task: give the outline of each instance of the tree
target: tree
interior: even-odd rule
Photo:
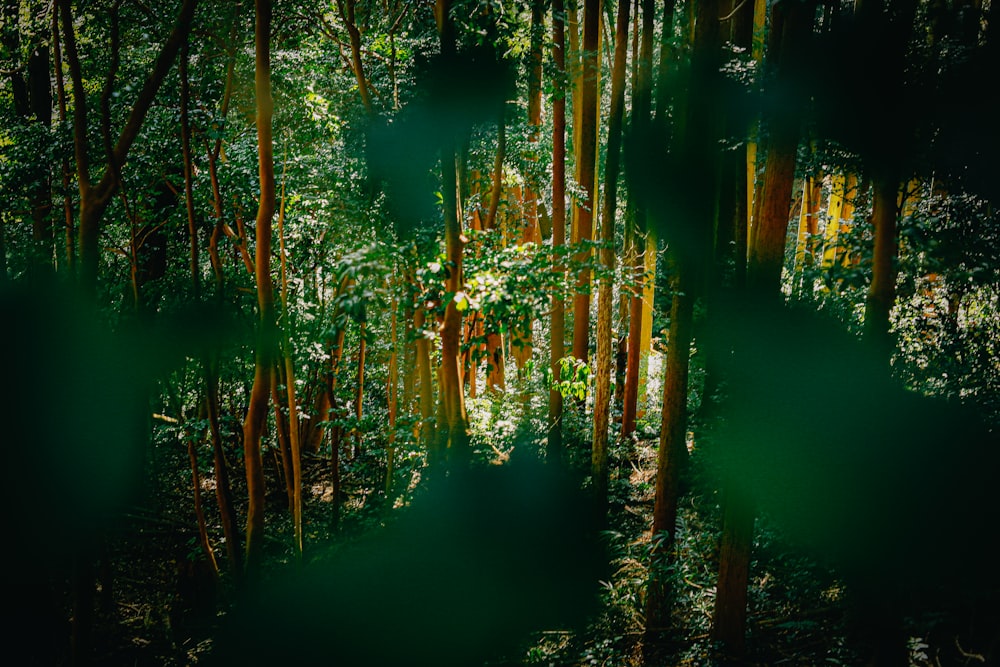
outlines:
[[[656,254],[656,235],[647,221],[648,208],[641,197],[630,197],[629,202],[632,209],[632,219],[627,222],[633,246],[632,280],[636,282],[630,296],[629,304],[626,373],[623,390],[622,436],[626,437],[634,432],[637,412],[640,377],[640,361],[642,350],[642,323],[647,309],[652,307],[652,303],[646,304],[644,300],[646,283],[655,279],[655,275],[648,275],[646,269],[646,256]],[[639,50],[633,92],[632,117],[630,131],[630,141],[640,142],[651,136],[653,57],[653,39],[655,11],[653,0],[642,0],[641,44]],[[672,2],[666,2],[663,31],[672,30]],[[668,64],[664,61],[661,65],[661,71]],[[660,116],[665,116],[667,110],[661,110]]]
[[[460,350],[462,315],[458,308],[458,300],[462,291],[462,256],[464,243],[462,238],[455,144],[454,137],[446,137],[441,148],[441,164],[446,253],[448,271],[445,286],[447,300],[441,331],[441,402],[446,422],[439,425],[438,435],[440,452],[451,461],[462,463],[469,457],[468,424],[461,375],[461,355]],[[450,15],[452,0],[438,0],[435,9],[440,39],[442,60],[447,63],[456,58],[455,36]]]
[[[271,224],[275,209],[275,182],[273,156],[272,122],[274,110],[271,88],[271,64],[270,49],[272,6],[271,0],[255,0],[255,90],[258,160],[260,194],[255,233],[255,277],[257,288],[258,320],[256,341],[254,378],[243,428],[244,454],[249,501],[247,520],[247,567],[254,575],[260,566],[264,526],[264,476],[260,441],[266,418],[277,339],[273,285],[270,266],[272,233]]]
[[[721,131],[721,124],[712,104],[720,85],[719,65],[721,46],[719,3],[714,2],[698,3],[694,26],[689,85],[686,99],[682,97],[676,103],[680,123],[674,129],[675,141],[670,159],[669,196],[659,203],[658,222],[671,247],[674,276],[666,366],[664,374],[660,440],[657,461],[652,531],[654,541],[653,560],[646,606],[646,633],[660,631],[666,626],[669,597],[666,569],[673,556],[681,475],[688,458],[686,437],[689,360],[692,338],[694,301],[700,290],[710,253],[715,219],[714,203],[718,192],[716,158],[713,150]]]
[[[101,218],[120,185],[121,170],[150,108],[184,40],[191,29],[197,0],[184,0],[173,29],[164,42],[149,73],[136,98],[115,143],[111,143],[111,121],[106,108],[102,110],[102,131],[104,135],[105,153],[102,162],[104,169],[96,184],[92,179],[90,154],[88,147],[88,121],[87,99],[74,27],[71,0],[58,0],[65,46],[66,62],[69,68],[73,94],[73,130],[76,171],[80,197],[79,234],[81,282],[92,293],[96,286],[99,262]],[[112,63],[107,76],[104,97],[108,98],[115,81],[120,45],[114,36],[112,42]]]
[[[765,119],[769,135],[763,187],[761,191],[760,215],[750,244],[746,296],[755,303],[764,304],[778,299],[788,226],[802,108],[786,102],[768,108]],[[725,490],[718,591],[713,619],[712,636],[722,643],[726,652],[737,657],[743,654],[746,623],[747,590],[755,514],[751,499],[743,492],[744,485],[740,479],[723,480]],[[804,58],[813,21],[813,8],[809,3],[781,2],[773,5],[768,56],[777,95],[788,94],[787,90],[797,78],[795,68]]]
[[[565,14],[562,0],[553,0],[553,58],[555,65],[553,110],[552,194],[552,246],[554,254],[565,244],[566,209],[565,199],[566,70],[565,47]],[[552,310],[550,326],[550,371],[553,378],[559,379],[561,371],[561,361],[564,356],[565,308],[561,290],[555,290],[552,297]],[[548,440],[547,455],[550,460],[556,460],[560,457],[563,402],[560,390],[553,385],[549,390],[548,413]],[[556,264],[557,273],[563,273],[564,269]]]
[[[598,103],[600,0],[584,0],[584,11],[581,68],[582,74],[579,115],[579,145],[575,147],[576,160],[579,165],[579,184],[584,194],[582,201],[577,203],[577,218],[578,230],[573,234],[578,241],[590,240],[593,235],[593,220],[598,200],[596,182]],[[580,268],[577,278],[573,309],[574,319],[573,346],[573,357],[586,361],[589,355],[590,303],[590,267]],[[584,262],[589,258],[589,251],[582,251],[576,255],[577,261]]]
[[[619,0],[616,22],[614,60],[612,79],[612,103],[608,123],[608,142],[603,207],[600,220],[600,258],[605,274],[600,280],[598,307],[596,382],[594,402],[594,430],[592,452],[592,469],[598,501],[603,503],[606,497],[608,480],[608,432],[610,419],[612,334],[611,330],[612,308],[612,283],[614,271],[614,237],[624,104],[625,75],[629,18],[629,0]]]

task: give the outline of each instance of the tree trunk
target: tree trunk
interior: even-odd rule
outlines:
[[[669,336],[663,387],[663,406],[657,464],[652,532],[654,543],[652,574],[646,605],[646,631],[660,631],[667,625],[669,592],[662,569],[670,559],[674,541],[678,508],[680,472],[688,456],[686,445],[687,385],[694,299],[689,286],[680,280],[676,284],[671,308]]]
[[[285,378],[289,416],[288,420],[291,461],[292,465],[292,508],[296,549],[300,556],[303,550],[302,497],[302,469],[301,444],[295,383],[294,369],[292,361],[292,352],[289,344],[284,355]]]
[[[783,110],[766,118],[770,132],[763,187],[754,202],[759,211],[753,222],[747,271],[748,296],[766,303],[780,298],[781,272],[783,264],[799,132],[797,115],[793,109]],[[743,650],[749,565],[753,534],[753,511],[746,499],[736,495],[738,486],[729,480],[726,484],[722,549],[715,615],[713,619],[713,635],[724,644],[723,649],[731,655],[740,655]],[[780,87],[787,79],[790,70],[803,55],[813,20],[811,8],[796,2],[782,1],[772,7],[770,50],[774,56],[775,80]],[[760,42],[756,33],[754,37],[755,50]],[[755,26],[759,16],[755,12]]]
[[[607,154],[605,172],[605,194],[600,225],[600,240],[603,245],[600,251],[600,258],[607,275],[601,279],[598,298],[598,313],[596,382],[594,404],[594,431],[592,451],[592,472],[598,502],[604,515],[608,484],[608,451],[611,387],[612,326],[613,280],[615,261],[614,236],[624,103],[625,71],[628,41],[629,9],[630,0],[619,0],[616,23],[615,50],[612,79],[611,109],[609,114]]]
[[[189,241],[189,265],[195,299],[200,297],[200,273],[198,233],[194,209],[192,156],[191,145],[191,130],[189,120],[189,86],[187,65],[188,61],[188,41],[186,35],[181,46],[181,50],[178,66],[180,82],[180,117],[185,200],[185,208],[187,217]]]
[[[345,330],[341,327],[337,331],[330,346],[330,369],[327,382],[327,392],[330,396],[331,408],[330,419],[336,421],[342,420],[345,415],[340,399],[337,394],[339,375],[344,348]],[[331,457],[332,515],[334,525],[338,525],[339,516],[341,488],[340,465],[340,452],[343,436],[343,428],[341,424],[336,424],[327,429],[330,435]],[[350,282],[350,278],[344,277],[341,282],[338,294],[342,292]]]
[[[814,261],[814,242],[813,237],[817,234],[820,205],[822,190],[822,179],[817,175],[808,175],[803,180],[803,202],[799,220],[799,225],[797,234],[794,270],[795,275],[801,274],[804,269],[813,265]]]
[[[751,242],[748,277],[751,288],[759,292],[774,293],[780,284],[792,196],[799,132],[799,117],[792,104],[787,104],[766,119],[770,131],[759,223],[755,221],[755,229]],[[798,67],[813,20],[811,9],[800,3],[785,0],[775,4],[772,10],[772,30],[770,51],[775,55],[775,76],[779,86],[787,86],[791,69]]]
[[[357,383],[355,399],[355,414],[356,424],[354,429],[353,438],[354,449],[352,458],[355,458],[361,454],[362,434],[361,423],[363,416],[364,382],[367,346],[366,335],[366,320],[360,321],[359,338],[359,344],[357,364]]]
[[[503,195],[503,166],[506,150],[506,131],[504,115],[501,111],[498,122],[497,151],[495,155],[490,203],[483,229],[489,231],[497,228],[497,219],[500,200]],[[487,365],[487,389],[492,391],[497,389],[504,390],[506,386],[505,379],[505,369],[506,361],[504,351],[505,337],[500,333],[489,333],[486,339]]]
[[[648,403],[647,389],[649,376],[649,360],[652,349],[653,321],[658,251],[658,239],[655,227],[648,229],[645,239],[643,257],[643,274],[641,300],[642,305],[639,325],[638,368],[635,413],[636,418],[642,418],[645,414]]]
[[[582,49],[582,86],[580,98],[580,138],[576,155],[579,166],[580,182],[584,194],[583,199],[577,206],[578,232],[575,237],[579,242],[592,240],[594,211],[597,203],[596,174],[597,148],[599,52],[600,0],[584,0],[584,9]],[[579,269],[573,306],[574,316],[573,356],[586,362],[589,355],[590,297],[591,269],[584,267]],[[587,262],[590,257],[590,250],[578,252],[575,258],[577,262]]]
[[[629,325],[626,358],[626,372],[623,396],[622,436],[627,438],[635,431],[638,402],[641,339],[645,305],[643,299],[647,279],[645,253],[655,250],[655,242],[649,243],[646,207],[642,201],[629,202],[633,204],[633,234],[635,249],[633,256],[632,276],[635,286],[631,291],[629,303]],[[633,95],[631,133],[634,141],[648,140],[651,130],[653,55],[653,44],[655,21],[655,6],[653,0],[641,0],[642,27],[639,45],[638,60],[635,66],[635,77]]]
[[[206,393],[206,402],[213,447],[213,460],[216,485],[216,497],[226,542],[227,558],[237,586],[241,586],[243,572],[241,554],[242,539],[233,507],[232,491],[229,476],[229,465],[225,457],[220,422],[220,413],[218,379],[218,361],[214,359],[205,365]]]
[[[738,661],[743,657],[745,650],[749,572],[755,517],[754,510],[748,498],[736,495],[736,485],[727,484],[723,503],[724,513],[715,604],[712,620],[711,638],[720,643],[727,658]]]
[[[255,76],[260,194],[256,225],[255,270],[259,315],[255,360],[255,374],[248,408],[244,424],[244,456],[249,500],[247,522],[247,566],[250,574],[255,574],[261,561],[264,526],[264,479],[260,442],[265,423],[276,339],[276,330],[273,291],[270,269],[272,220],[275,208],[275,186],[272,131],[273,104],[270,79],[270,31],[272,11],[271,0],[255,0]]]
[[[394,472],[396,427],[398,404],[398,355],[397,350],[398,338],[397,334],[398,302],[394,297],[391,305],[390,342],[390,351],[386,391],[388,420],[386,478],[384,491],[387,496],[392,493],[392,481]]]
[[[66,61],[69,68],[74,96],[73,134],[80,198],[80,218],[79,233],[81,282],[88,295],[95,292],[100,256],[100,224],[103,213],[120,184],[115,166],[123,165],[158,91],[193,24],[193,13],[198,0],[185,0],[173,29],[161,48],[153,66],[128,114],[125,124],[119,134],[117,141],[108,153],[108,160],[102,176],[96,184],[91,180],[89,159],[87,153],[87,117],[86,96],[77,48],[70,0],[58,0],[66,50]]]
[[[555,65],[553,112],[552,204],[552,247],[555,254],[565,243],[566,208],[565,203],[565,161],[566,107],[564,77],[566,72],[565,59],[565,16],[563,0],[553,0],[553,53]],[[561,287],[557,287],[553,292],[550,331],[550,369],[555,383],[560,378],[560,360],[564,357],[565,321],[564,300]],[[560,460],[562,447],[561,426],[563,406],[562,393],[556,388],[550,388],[548,407],[548,433],[546,455],[550,462],[555,463]],[[555,269],[558,277],[564,275],[565,271],[558,260]]]
[[[432,449],[436,440],[434,418],[434,386],[431,373],[430,348],[430,342],[424,334],[426,323],[426,309],[422,305],[415,310],[414,317],[414,328],[417,334],[416,343],[416,357],[419,385],[421,425],[420,434],[420,440],[428,450]]]
[[[760,135],[759,128],[759,119],[755,119],[750,122],[749,135],[745,150],[746,162],[746,190],[748,219],[746,226],[738,230],[736,237],[736,246],[737,256],[736,275],[741,282],[746,275],[752,241],[760,217],[759,210],[762,198],[763,182],[760,178],[758,152]],[[767,0],[754,0],[750,47],[752,59],[760,71],[763,65],[766,33],[765,29],[768,9]]]
[[[448,298],[441,328],[441,403],[445,419],[437,434],[440,449],[450,462],[464,463],[469,457],[468,426],[461,375],[461,350],[462,314],[458,309],[454,298]],[[444,139],[441,151],[442,184],[446,255],[448,274],[444,285],[446,293],[452,297],[462,290],[462,256],[464,244],[461,226],[456,156],[456,141],[454,137]],[[436,12],[442,56],[447,62],[456,57],[454,28],[450,18],[451,0],[436,0]]]
[[[875,235],[872,265],[872,279],[866,300],[864,324],[866,337],[879,351],[883,358],[888,359],[891,354],[893,345],[889,334],[890,322],[890,314],[895,301],[895,285],[898,272],[895,265],[897,250],[897,209],[896,204],[898,185],[894,178],[880,177],[875,182],[874,202],[872,216],[872,223]]]
[[[368,82],[365,76],[361,55],[361,34],[355,20],[356,0],[337,0],[337,5],[342,19],[348,32],[351,52],[351,66],[357,82],[363,106],[368,117],[373,117],[374,111]]]
[[[643,295],[645,279],[644,253],[645,237],[636,230],[634,234],[635,251],[633,255],[632,276],[635,286],[631,288],[629,298],[629,325],[626,349],[626,370],[623,395],[622,437],[627,437],[635,432],[638,402],[639,364],[641,341],[641,330],[643,315]]]
[[[827,221],[824,233],[824,245],[822,265],[824,269],[831,269],[837,262],[839,236],[841,229],[841,220],[844,204],[845,176],[841,173],[836,173],[831,176],[831,191],[827,211]]]
[[[187,452],[191,469],[194,509],[198,529],[199,543],[214,577],[218,576],[219,570],[214,551],[209,540],[202,500],[201,487],[201,478],[196,447],[196,443],[199,438],[188,426],[185,430],[185,437],[187,441]]]
[[[69,271],[73,269],[76,252],[73,208],[70,196],[71,169],[65,154],[62,159],[62,169],[64,236],[66,266]],[[67,119],[67,109],[63,71],[63,64],[61,42],[59,32],[59,13],[58,8],[54,8],[52,19],[52,44],[54,60],[54,77],[56,85],[59,119],[61,123],[65,123]]]

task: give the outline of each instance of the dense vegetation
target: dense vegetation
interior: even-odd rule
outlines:
[[[0,413],[4,434],[5,638],[34,664],[683,665],[729,664],[962,665],[1000,662],[1000,579],[992,543],[1000,513],[995,487],[1000,469],[1000,233],[996,171],[1000,36],[990,0],[664,0],[576,1],[198,0],[2,0],[0,7],[0,334],[9,372]]]

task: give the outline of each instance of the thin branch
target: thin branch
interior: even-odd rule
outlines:
[[[732,19],[740,10],[745,5],[747,0],[741,0],[741,2],[733,9],[731,13],[726,16],[720,18],[719,21],[722,22]]]

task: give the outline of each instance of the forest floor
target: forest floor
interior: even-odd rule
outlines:
[[[709,638],[718,553],[718,507],[709,496],[689,492],[681,509],[673,623],[677,631],[652,643],[644,636],[642,611],[650,541],[648,530],[652,513],[656,441],[638,441],[627,447],[619,444],[614,454],[607,543],[611,559],[611,577],[601,583],[601,609],[584,631],[545,630],[528,639],[522,657],[512,657],[501,664],[622,667],[722,665]],[[109,536],[105,570],[99,580],[113,585],[97,592],[103,603],[94,631],[98,665],[194,665],[205,661],[233,596],[226,568],[224,545],[214,544],[223,574],[218,586],[200,553],[192,506],[190,473],[185,471],[186,452],[180,445],[159,444],[151,488],[143,504],[132,508]],[[770,528],[759,524],[753,558],[746,666],[859,664],[846,639],[846,606],[841,581],[807,559],[788,554]],[[345,477],[345,518],[336,532],[331,520],[327,459],[308,457],[304,467],[304,480],[312,497],[307,506],[307,537],[316,543],[350,539],[377,529],[389,512],[374,480],[365,478],[365,465],[354,465]],[[950,660],[946,650],[917,635],[909,639],[910,664],[918,667],[957,664],[986,664],[975,655],[962,661]],[[293,559],[289,521],[288,526],[271,530],[267,548],[269,568],[276,572]],[[280,486],[272,483],[268,501],[269,517],[287,512]],[[214,535],[219,533],[210,478],[203,496]],[[236,498],[246,497],[237,480]]]

